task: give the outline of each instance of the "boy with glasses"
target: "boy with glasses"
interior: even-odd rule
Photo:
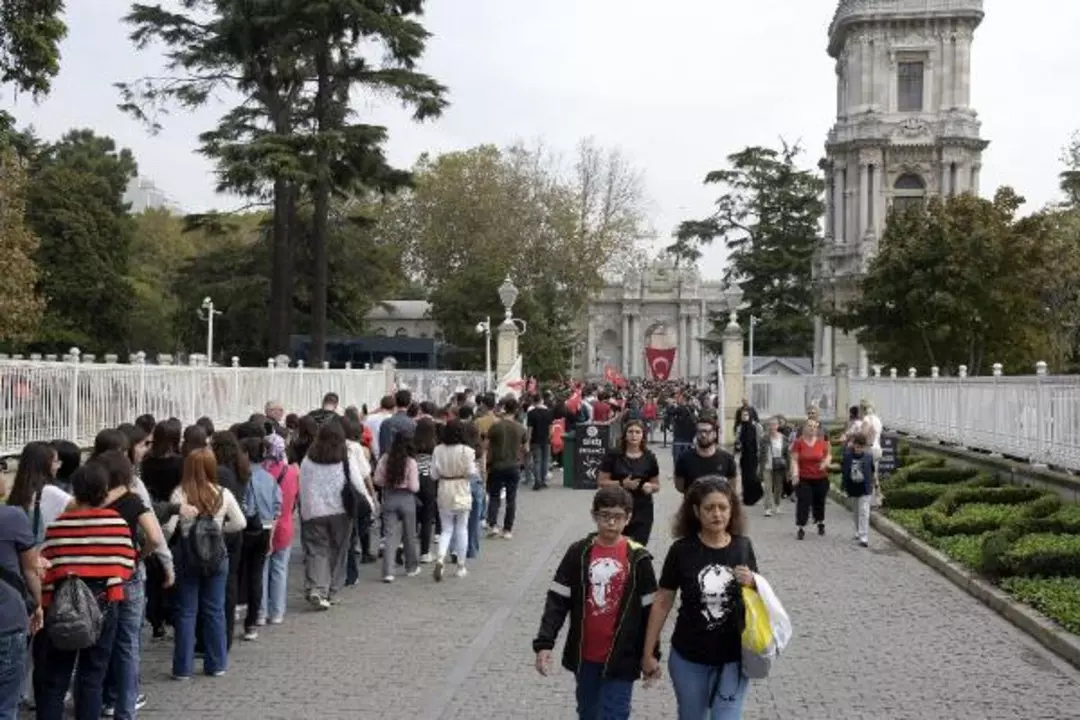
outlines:
[[[576,675],[578,716],[582,719],[624,720],[630,717],[633,683],[640,677],[646,627],[657,583],[650,553],[643,546],[621,534],[632,516],[633,498],[624,488],[613,486],[599,489],[593,498],[592,515],[598,530],[568,547],[549,590],[538,634],[533,643],[537,671],[546,676],[550,673],[555,641],[568,613],[572,619],[562,658],[563,666]]]

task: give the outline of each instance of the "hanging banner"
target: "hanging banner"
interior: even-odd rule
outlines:
[[[669,379],[673,368],[676,350],[675,348],[661,349],[650,347],[645,349],[648,366],[654,380],[665,381]]]

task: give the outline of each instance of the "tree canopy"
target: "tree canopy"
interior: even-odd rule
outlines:
[[[814,171],[800,168],[796,163],[801,153],[799,147],[785,144],[779,149],[754,146],[728,156],[728,168],[709,173],[704,182],[721,186],[723,192],[717,200],[715,212],[706,218],[681,222],[669,251],[682,260],[693,262],[701,257],[701,247],[721,239],[729,253],[724,281],[740,286],[746,311],[757,318],[756,350],[760,354],[805,356],[812,352],[814,304],[811,271],[814,251],[820,241],[819,223],[825,209],[823,201],[824,183]],[[727,315],[711,318],[715,329],[721,329],[727,324]]]

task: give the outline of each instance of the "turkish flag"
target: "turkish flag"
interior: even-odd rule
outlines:
[[[604,371],[604,381],[610,384],[615,384],[618,374],[614,366],[610,365],[606,365]]]
[[[662,381],[667,381],[673,368],[676,348],[660,349],[650,347],[646,347],[646,356],[648,365],[654,379]]]

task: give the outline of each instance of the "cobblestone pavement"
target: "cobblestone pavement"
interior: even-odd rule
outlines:
[[[574,718],[573,680],[564,670],[543,679],[532,669],[531,645],[553,569],[566,545],[589,530],[588,504],[592,494],[559,489],[538,493],[522,490],[513,541],[487,540],[467,579],[449,578],[437,586],[428,573],[386,585],[378,582],[374,566],[367,566],[361,584],[344,595],[342,604],[323,614],[308,610],[299,596],[300,568],[294,564],[289,612],[284,625],[265,628],[257,642],[236,641],[226,677],[177,683],[168,678],[171,643],[147,645],[143,685],[151,701],[142,716],[154,718],[226,717],[235,720],[397,718],[477,720],[481,718]],[[1050,720],[1080,717],[1080,675],[999,617],[881,537],[873,536],[871,550],[851,546],[851,514],[836,505],[829,505],[829,535],[794,541],[791,504],[783,515],[768,520],[752,508],[750,531],[763,575],[769,578],[792,617],[796,636],[769,680],[752,685],[745,717],[758,720],[999,719]],[[674,697],[666,680],[654,688],[635,690],[635,718],[675,718]],[[652,545],[658,570],[668,543],[667,521],[679,499],[669,484],[661,493]],[[664,482],[671,474],[670,456],[658,447]]]

